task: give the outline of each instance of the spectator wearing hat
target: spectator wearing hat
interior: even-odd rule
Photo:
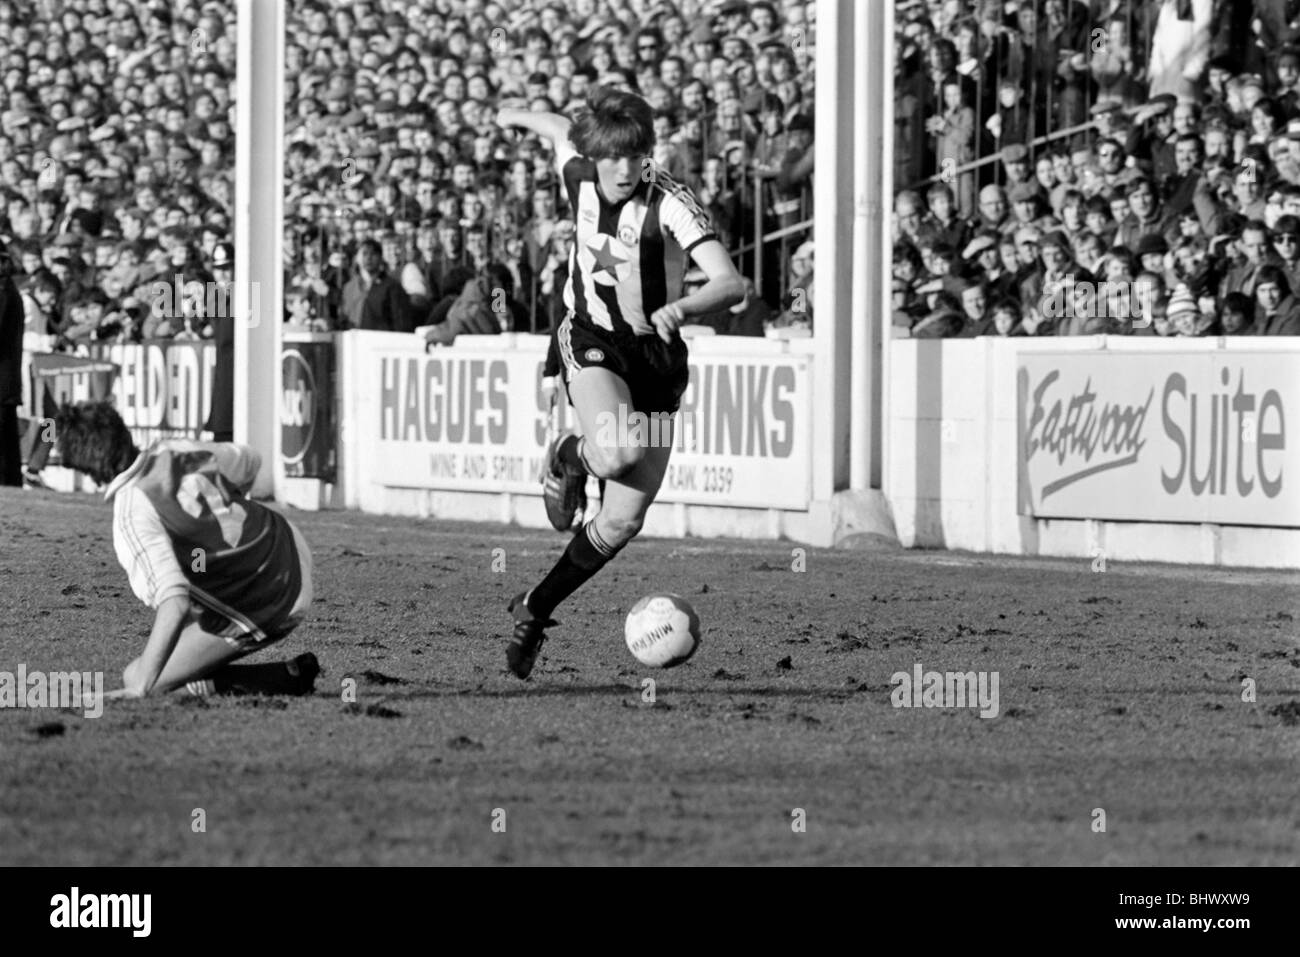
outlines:
[[[1170,278],[1169,271],[1166,266],[1166,258],[1170,251],[1170,246],[1163,236],[1157,233],[1150,233],[1140,237],[1133,248],[1139,269],[1159,275],[1166,279]]]
[[[1296,298],[1283,270],[1277,265],[1269,263],[1260,267],[1255,276],[1254,295],[1256,304],[1254,325],[1256,336],[1300,336],[1300,302]]]
[[[1002,148],[1000,154],[1005,180],[1005,186],[1008,191],[1014,190],[1017,185],[1026,184],[1034,187],[1036,192],[1041,190],[1033,176],[1033,172],[1030,165],[1028,148],[1020,143],[1013,143]],[[1044,202],[1047,198],[1046,191],[1042,191]]]
[[[1155,334],[1164,334],[1183,337],[1191,337],[1197,335],[1197,330],[1201,320],[1201,314],[1197,301],[1186,285],[1180,284],[1174,290],[1166,304],[1164,318],[1167,331],[1163,333],[1152,324]]]
[[[1028,225],[1037,224],[1042,217],[1043,205],[1042,193],[1034,184],[1027,182],[1020,182],[1011,187],[1008,192],[1013,215],[1002,225],[1002,233],[1012,234]]]
[[[1038,304],[1042,289],[1044,269],[1040,256],[1040,245],[1043,238],[1042,232],[1034,226],[1023,226],[1010,235],[1014,242],[1017,267],[1015,297],[1025,304]]]
[[[990,299],[999,300],[1018,296],[1021,266],[1016,255],[1014,240],[991,233],[980,233],[966,246],[979,268],[978,275],[984,280]]]

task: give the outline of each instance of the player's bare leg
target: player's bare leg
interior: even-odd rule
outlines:
[[[256,651],[256,647],[239,647],[223,637],[204,631],[196,621],[190,621],[182,630],[175,646],[152,690],[162,693],[193,684],[192,692],[203,694],[278,694],[297,695],[309,693],[319,668],[314,655],[304,654],[290,661],[278,661],[246,665],[232,665],[234,661]],[[123,674],[125,684],[131,688],[135,683],[142,659],[136,658],[128,664]]]
[[[605,480],[606,486],[600,512],[574,536],[564,554],[544,579],[534,589],[515,598],[509,607],[517,623],[507,653],[508,666],[517,677],[527,678],[545,639],[545,629],[556,624],[550,617],[555,608],[595,574],[640,531],[645,515],[663,480],[671,452],[672,434],[671,420],[657,430],[658,446],[627,442],[630,431],[626,421],[633,407],[630,391],[622,378],[601,367],[585,367],[568,385],[581,433],[562,442],[560,452],[566,465]]]

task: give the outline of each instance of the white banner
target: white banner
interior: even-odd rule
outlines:
[[[1300,354],[1272,349],[1152,353],[1077,352],[1021,353],[1017,367],[1019,411],[1020,513],[1043,517],[1212,523],[1300,528],[1300,444],[1295,427],[1300,420]]]
[[[469,337],[456,346],[425,353],[413,349],[409,340],[378,333],[360,335],[353,381],[341,386],[354,394],[363,459],[361,481],[392,487],[540,494],[548,411],[541,387],[546,338],[520,335],[513,344],[495,337]],[[783,354],[778,356],[692,356],[691,382],[674,423],[674,453],[658,500],[668,502],[805,509],[811,496],[811,393],[808,356]],[[561,428],[574,427],[561,388]],[[655,442],[658,429],[653,422],[643,438]]]

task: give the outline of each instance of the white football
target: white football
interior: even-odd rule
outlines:
[[[690,658],[698,648],[700,636],[699,617],[689,603],[676,594],[648,595],[636,603],[628,615],[625,626],[625,638],[628,648],[637,659],[648,666],[668,668],[681,664]]]

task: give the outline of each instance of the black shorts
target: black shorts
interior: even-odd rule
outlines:
[[[606,330],[576,321],[569,313],[558,328],[557,339],[566,388],[582,368],[604,367],[624,380],[631,394],[633,410],[647,414],[676,412],[689,382],[688,348],[680,336],[674,336],[671,343],[666,343],[656,334],[644,335]]]

